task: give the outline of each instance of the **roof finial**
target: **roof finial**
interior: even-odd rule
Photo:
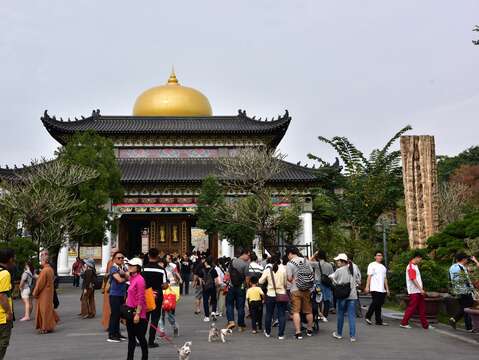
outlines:
[[[178,85],[179,84],[175,73],[174,66],[172,66],[172,70],[169,78],[167,83],[170,84]]]

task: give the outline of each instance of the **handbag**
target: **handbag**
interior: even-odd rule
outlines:
[[[345,299],[349,297],[351,292],[351,278],[348,283],[338,284],[334,285],[333,289],[333,293],[336,299]]]
[[[321,284],[327,287],[332,288],[333,284],[331,278],[330,279],[328,275],[323,274],[321,264],[319,260],[318,265],[320,272],[320,278]]]
[[[135,314],[136,309],[128,306],[126,304],[122,304],[120,308],[120,316],[121,318],[126,320],[127,321],[133,321]]]
[[[145,290],[145,295],[146,311],[149,312],[150,312],[156,309],[156,302],[155,295],[152,288],[150,287]]]
[[[162,310],[166,312],[169,312],[175,310],[177,301],[177,297],[175,289],[173,289],[170,285],[168,288],[163,291],[163,295]]]
[[[287,293],[283,294],[278,294],[276,290],[276,286],[275,282],[274,275],[272,268],[270,268],[270,272],[274,289],[275,293],[275,300],[278,302],[289,302],[289,297]]]

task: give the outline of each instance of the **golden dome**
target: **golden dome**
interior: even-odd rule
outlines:
[[[136,100],[133,110],[133,115],[138,116],[212,116],[212,109],[208,99],[199,91],[189,87],[181,86],[177,79],[173,70],[166,85],[153,87],[143,92]]]

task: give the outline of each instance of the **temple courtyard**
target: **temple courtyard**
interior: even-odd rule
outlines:
[[[389,327],[368,326],[362,320],[358,320],[358,341],[351,344],[346,336],[343,340],[335,340],[330,336],[335,327],[335,315],[330,315],[330,322],[322,324],[319,335],[299,341],[293,339],[292,322],[287,323],[287,338],[281,342],[275,338],[266,339],[262,334],[253,335],[249,331],[242,333],[235,332],[226,344],[207,342],[209,324],[203,322],[202,318],[193,314],[193,296],[182,297],[177,309],[177,317],[180,328],[180,336],[172,340],[180,346],[186,341],[192,341],[192,359],[308,359],[389,359],[459,359],[463,360],[476,359],[479,349],[479,334],[470,335],[460,331],[453,333],[445,326],[439,325],[433,330],[425,331],[415,325],[410,331],[399,328],[399,321],[393,318],[388,319]],[[62,284],[60,291],[60,304],[59,313],[62,320],[54,333],[46,335],[37,335],[32,322],[22,323],[16,322],[6,360],[104,359],[126,359],[127,343],[113,344],[106,342],[106,333],[102,331],[100,324],[102,300],[101,294],[97,290],[97,309],[99,313],[95,319],[83,320],[78,318],[80,290],[73,288],[67,284]],[[160,348],[150,350],[150,359],[177,359],[176,349],[171,345],[160,339]],[[22,317],[23,308],[20,302],[16,301],[15,306],[17,317]],[[136,358],[140,358],[140,349],[137,349]],[[225,320],[220,318],[218,324],[222,324]]]

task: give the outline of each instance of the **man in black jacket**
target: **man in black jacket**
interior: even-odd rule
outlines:
[[[166,271],[159,264],[159,251],[155,248],[151,248],[148,253],[149,260],[148,264],[144,266],[142,274],[146,284],[146,288],[152,288],[156,296],[156,309],[147,313],[147,317],[153,326],[150,328],[148,345],[151,349],[159,346],[159,344],[155,342],[156,330],[160,318],[163,299],[163,289],[167,284],[167,278]]]

